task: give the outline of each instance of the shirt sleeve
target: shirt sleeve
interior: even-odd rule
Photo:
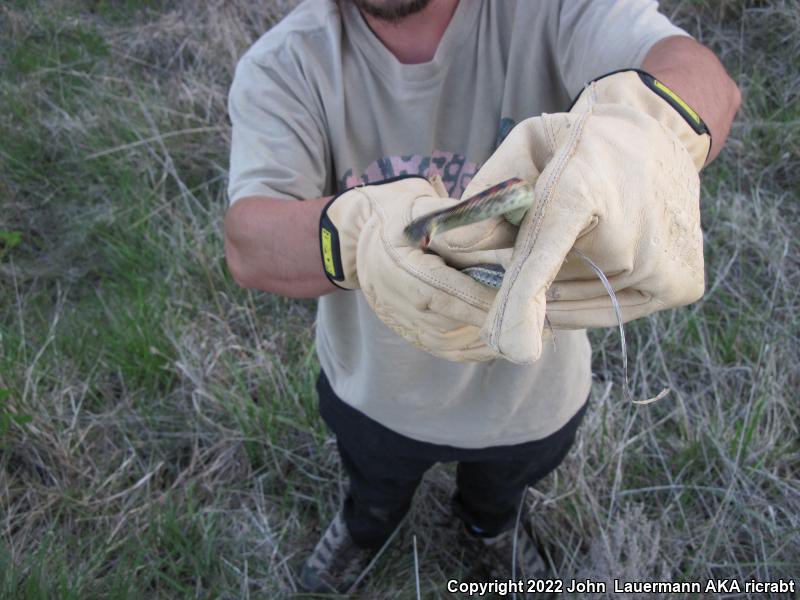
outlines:
[[[660,40],[672,36],[689,36],[687,32],[671,23],[667,17],[658,11],[658,2],[654,0],[561,0],[556,48],[556,53],[561,78],[571,97],[575,97],[588,82],[612,71],[628,68],[638,68],[653,45]]]
[[[308,87],[286,59],[274,52],[266,65],[263,57],[257,62],[246,55],[239,61],[229,95],[228,105],[232,128],[228,193],[231,205],[245,196],[260,195],[286,199],[308,199],[322,196],[327,178],[328,152],[320,115],[314,109],[313,97],[308,91]]]

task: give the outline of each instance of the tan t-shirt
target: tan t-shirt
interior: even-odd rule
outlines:
[[[259,39],[238,63],[228,105],[233,126],[229,191],[231,202],[254,194],[289,199],[315,198],[404,173],[440,174],[452,197],[458,197],[477,170],[516,122],[542,113],[563,111],[585,83],[615,69],[639,66],[651,45],[667,36],[686,35],[657,11],[657,3],[650,0],[461,0],[431,62],[404,66],[384,47],[349,1],[308,0]],[[503,360],[477,364],[448,362],[419,350],[390,330],[373,314],[360,291],[338,291],[319,299],[316,335],[318,356],[335,392],[343,400],[385,426],[417,440],[468,448],[513,444],[544,438],[562,426],[582,406],[590,388],[590,347],[584,331],[557,331],[534,366],[519,366]]]

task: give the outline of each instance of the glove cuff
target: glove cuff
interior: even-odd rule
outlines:
[[[371,215],[370,194],[379,186],[407,179],[421,179],[428,182],[426,178],[420,175],[402,175],[366,185],[357,186],[344,191],[334,197],[327,203],[320,216],[319,236],[323,270],[330,281],[335,285],[343,289],[352,290],[360,287],[357,275],[357,259],[358,241],[362,228]]]
[[[698,171],[704,166],[711,148],[711,133],[701,117],[676,93],[647,72],[635,69],[630,69],[610,73],[590,82],[573,102],[570,111],[586,111],[593,104],[625,104],[647,113],[673,132],[679,139],[690,155]]]
[[[352,212],[341,210],[346,206],[358,200],[348,197],[358,193],[358,188],[351,188],[333,197],[325,206],[320,217],[319,231],[320,247],[324,272],[329,280],[339,288],[351,290],[358,287],[355,264],[355,243],[343,232],[340,236],[340,228],[345,212]],[[350,251],[345,253],[347,260],[343,260],[343,246]],[[352,205],[347,207],[353,209]]]

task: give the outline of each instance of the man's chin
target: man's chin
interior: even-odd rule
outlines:
[[[406,17],[422,11],[427,7],[431,0],[349,0],[355,4],[363,13],[378,19],[390,22],[396,22]]]

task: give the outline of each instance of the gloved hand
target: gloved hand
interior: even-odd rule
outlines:
[[[456,240],[446,233],[435,249],[451,263],[466,266],[477,250],[506,266],[505,278],[480,334],[488,345],[513,362],[530,363],[540,357],[545,311],[553,328],[576,328],[609,326],[618,323],[609,295],[591,267],[572,250],[577,249],[602,268],[616,294],[624,321],[695,301],[705,291],[698,175],[710,147],[710,134],[701,119],[673,92],[647,74],[635,71],[624,71],[605,76],[586,87],[568,113],[547,114],[519,123],[484,165],[465,192],[466,197],[510,177],[519,177],[535,184],[535,200],[522,222],[510,255],[501,248],[511,234],[500,221],[485,226],[492,235],[476,236],[463,231]]]
[[[414,217],[454,205],[458,201],[448,198],[442,187],[436,187],[424,177],[408,176],[376,184],[351,188],[331,200],[323,211],[320,222],[320,239],[324,271],[333,283],[345,289],[361,289],[370,306],[384,323],[411,343],[437,356],[456,361],[483,361],[496,358],[496,353],[480,339],[480,330],[496,292],[478,283],[468,276],[447,265],[441,257],[423,251],[406,240],[402,230]]]

